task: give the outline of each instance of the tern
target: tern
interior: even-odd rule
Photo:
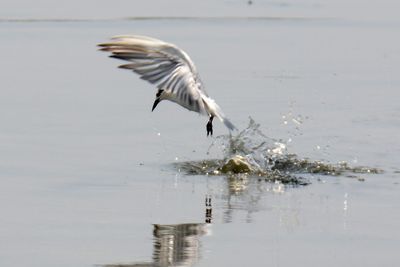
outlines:
[[[140,75],[140,78],[156,85],[157,89],[155,100],[152,107],[152,112],[162,100],[168,100],[176,103],[187,109],[209,117],[206,127],[207,135],[208,136],[213,134],[213,118],[216,117],[231,131],[237,128],[225,116],[220,108],[213,99],[210,98],[205,90],[194,64],[188,54],[173,44],[162,41],[151,37],[136,35],[125,35],[123,36],[114,36],[109,42],[98,44],[101,51],[111,52],[110,57],[128,61],[128,64],[120,65],[119,68],[131,70]]]

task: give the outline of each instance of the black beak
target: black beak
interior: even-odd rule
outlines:
[[[153,112],[154,110],[158,104],[161,100],[157,98],[156,98],[153,105],[152,110]]]

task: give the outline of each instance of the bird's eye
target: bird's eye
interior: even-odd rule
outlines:
[[[156,97],[160,97],[160,96],[164,90],[159,90],[156,95]]]

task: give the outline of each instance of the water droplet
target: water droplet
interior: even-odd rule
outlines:
[[[295,124],[300,125],[301,125],[301,122],[298,120],[293,118],[292,120]]]

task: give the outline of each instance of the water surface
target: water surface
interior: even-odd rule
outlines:
[[[201,11],[196,17],[231,16],[223,19],[208,18],[184,19],[124,19],[141,15],[136,11],[121,13],[106,10],[103,2],[96,17],[88,8],[74,14],[73,4],[66,7],[65,16],[36,7],[18,14],[12,9],[2,9],[0,27],[1,44],[0,153],[0,210],[0,266],[133,266],[142,262],[144,266],[234,266],[269,264],[275,266],[395,266],[399,261],[399,160],[400,146],[398,140],[400,121],[399,93],[400,41],[398,37],[398,17],[391,16],[393,9],[383,5],[376,9],[387,13],[371,15],[374,8],[372,4],[358,12],[358,1],[352,1],[344,16],[338,16],[340,7],[305,1],[298,5],[289,1],[286,9],[277,2],[272,13],[261,13],[271,7],[263,3],[262,10],[243,14],[267,17],[263,19],[242,19],[238,2],[232,0],[230,13]],[[302,158],[334,164],[344,161],[351,166],[366,166],[383,170],[382,174],[368,174],[329,176],[317,174],[302,175],[310,182],[308,186],[291,186],[246,176],[235,177],[224,175],[187,175],[174,167],[176,163],[224,158],[223,148],[209,149],[214,140],[205,136],[206,119],[170,103],[161,103],[155,112],[150,112],[155,92],[154,88],[129,72],[117,69],[118,62],[97,51],[95,45],[114,35],[127,33],[144,34],[175,43],[187,51],[195,62],[210,94],[240,129],[248,127],[249,115],[258,123],[266,136],[287,145],[287,150]],[[227,134],[222,124],[215,122],[215,135]],[[178,12],[172,16],[184,16]]]

